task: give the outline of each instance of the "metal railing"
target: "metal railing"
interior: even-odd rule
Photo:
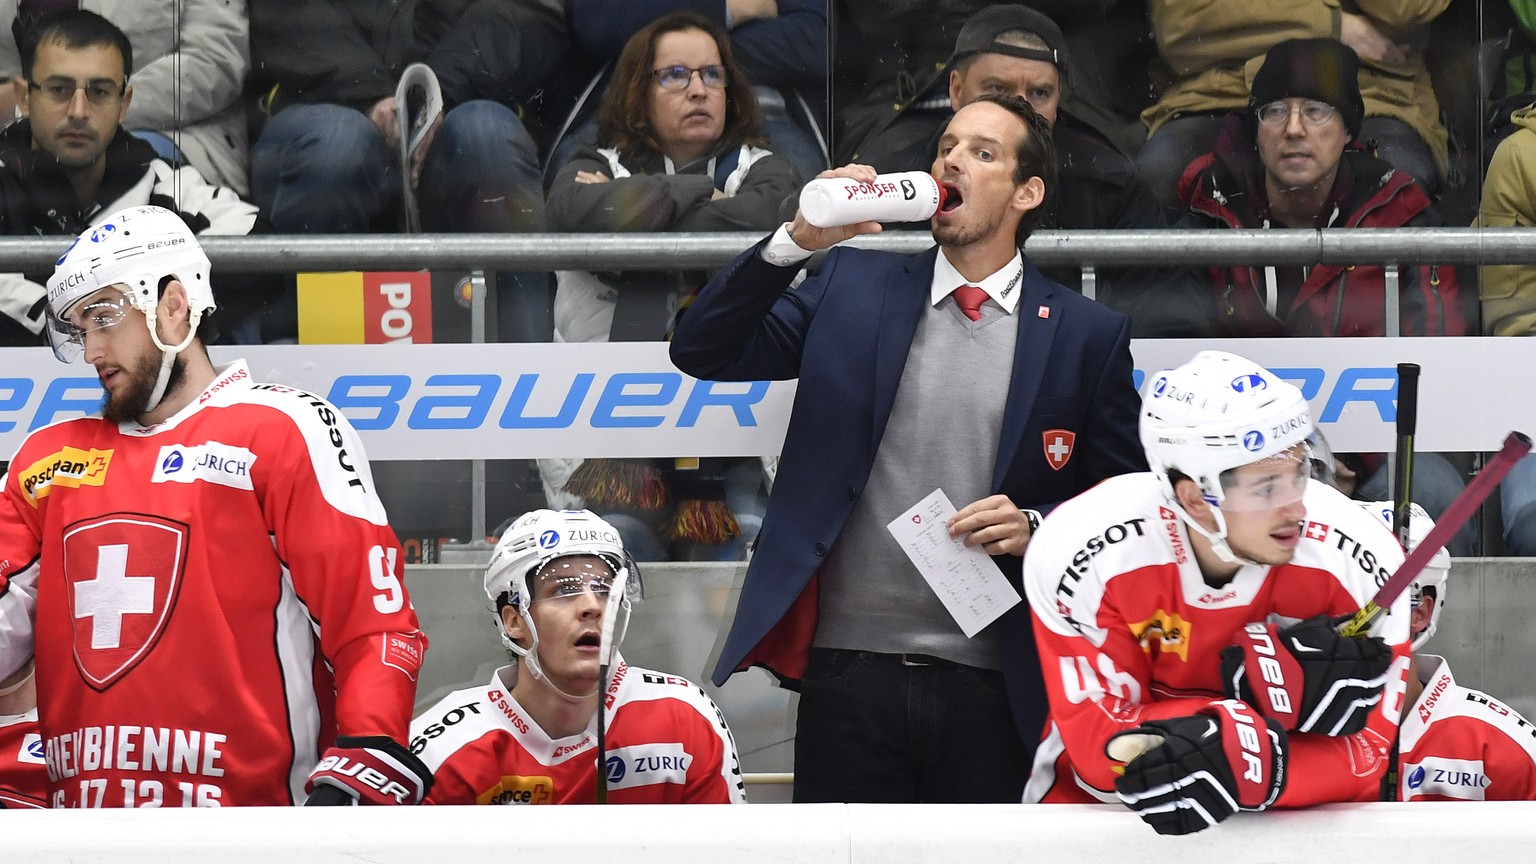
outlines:
[[[718,267],[762,238],[762,232],[697,233],[328,235],[272,235],[202,238],[203,245],[218,271],[264,273],[321,270],[425,269],[488,270],[621,269],[662,270]],[[1536,229],[1423,228],[1363,229],[1180,230],[1177,243],[1169,243],[1170,230],[1100,230],[1039,232],[1028,241],[1026,251],[1038,264],[1103,266],[1212,264],[1239,261],[1256,265],[1379,263],[1414,264],[1536,264]],[[0,271],[46,272],[69,245],[69,238],[0,238]],[[923,231],[895,231],[853,240],[850,245],[903,252],[920,251],[933,243]]]

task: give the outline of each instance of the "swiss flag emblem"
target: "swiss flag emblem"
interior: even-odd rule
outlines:
[[[1075,432],[1064,429],[1050,429],[1043,432],[1043,447],[1046,460],[1050,467],[1055,470],[1061,470],[1071,458],[1075,444]]]
[[[189,527],[181,522],[141,514],[115,513],[76,523],[66,530],[63,540],[63,570],[66,600],[72,623],[74,659],[82,676],[96,691],[104,691],[143,660],[155,646],[175,606],[185,568]]]

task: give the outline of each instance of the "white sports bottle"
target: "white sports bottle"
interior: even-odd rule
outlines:
[[[921,170],[878,175],[871,184],[848,178],[827,178],[813,180],[806,184],[800,195],[799,206],[801,213],[810,224],[822,228],[854,224],[866,221],[901,222],[927,220],[941,207],[946,196],[944,189],[931,175]]]

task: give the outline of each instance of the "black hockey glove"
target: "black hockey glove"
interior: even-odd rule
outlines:
[[[1223,649],[1221,656],[1225,695],[1256,707],[1264,716],[1276,719],[1286,731],[1315,732],[1330,736],[1352,735],[1365,727],[1371,711],[1380,702],[1393,658],[1392,649],[1379,637],[1349,637],[1340,635],[1326,616],[1317,616],[1277,630],[1274,624],[1249,623],[1233,645]]]
[[[304,806],[337,806],[419,804],[430,789],[433,777],[425,764],[400,744],[385,736],[339,736],[334,747],[326,751],[306,782],[305,791],[310,794]]]
[[[1239,810],[1259,811],[1271,806],[1285,788],[1287,738],[1280,726],[1239,701],[1227,700],[1213,703],[1195,715],[1146,723],[1110,738],[1105,753],[1112,759],[1128,762],[1115,784],[1117,796],[1160,834],[1188,834],[1215,825]]]

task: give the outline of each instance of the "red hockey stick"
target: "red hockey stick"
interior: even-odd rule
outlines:
[[[1418,576],[1434,555],[1471,516],[1521,458],[1532,449],[1532,439],[1519,432],[1510,432],[1500,449],[1483,467],[1475,478],[1445,510],[1433,528],[1369,602],[1338,630],[1345,636],[1365,636],[1378,618]]]

